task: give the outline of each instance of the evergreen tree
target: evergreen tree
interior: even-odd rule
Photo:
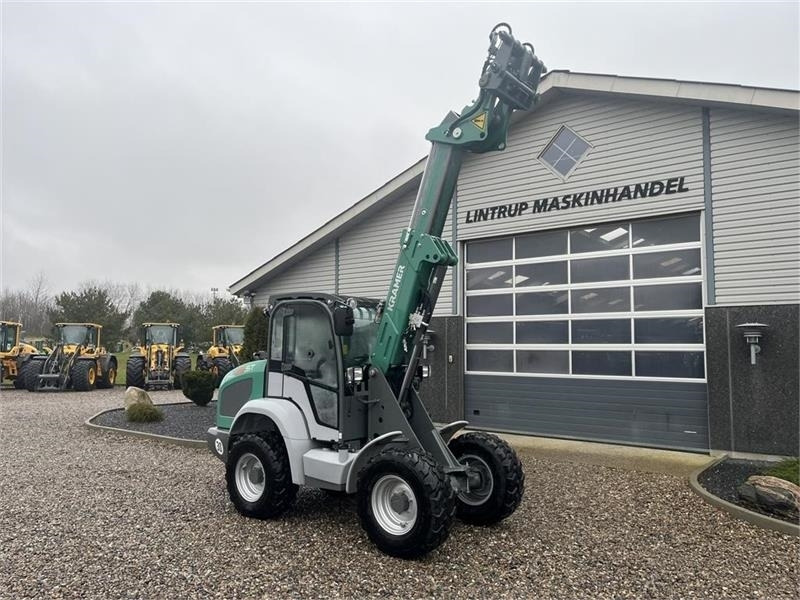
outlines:
[[[244,327],[244,342],[240,358],[241,362],[246,362],[252,360],[253,353],[260,351],[266,351],[268,347],[267,337],[268,333],[268,317],[265,315],[262,307],[253,307],[247,316]]]

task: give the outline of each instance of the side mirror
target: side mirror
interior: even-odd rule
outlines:
[[[343,336],[347,337],[353,335],[354,325],[354,316],[353,309],[348,306],[338,306],[333,310],[334,331],[337,336]]]

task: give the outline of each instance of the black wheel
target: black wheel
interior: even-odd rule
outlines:
[[[13,385],[15,389],[24,389],[24,380],[22,376],[22,373],[25,366],[30,359],[30,355],[19,355],[16,361],[17,374],[13,381]],[[4,376],[0,376],[0,380],[1,382]],[[0,372],[3,366],[0,365]]]
[[[282,437],[277,433],[244,434],[234,442],[228,455],[226,466],[226,481],[230,498],[239,513],[249,517],[264,519],[277,517],[289,509],[295,498],[298,487],[292,481],[288,455]]]
[[[173,385],[174,389],[182,389],[182,381],[185,373],[191,370],[191,358],[188,356],[176,356],[174,364],[174,383]]]
[[[470,482],[471,491],[458,493],[456,503],[458,517],[467,522],[475,524],[488,524],[495,523],[511,515],[519,505],[522,499],[525,479],[521,463],[512,447],[506,442],[497,436],[481,432],[470,432],[451,440],[449,444],[450,449],[459,462],[471,467]]]
[[[231,361],[226,357],[218,357],[214,358],[213,365],[213,370],[215,374],[216,378],[216,386],[218,387],[221,383],[227,373],[231,371],[233,367]]]
[[[144,389],[145,385],[145,376],[144,371],[145,365],[145,361],[144,357],[138,356],[129,358],[126,367],[126,385]]]
[[[97,387],[100,389],[106,389],[113,388],[116,380],[117,370],[117,363],[116,358],[112,357],[108,360],[108,365],[103,375],[97,378]]]
[[[71,379],[73,389],[80,391],[89,391],[95,389],[97,377],[97,370],[95,360],[78,360],[72,368]]]
[[[38,381],[38,376],[42,373],[45,360],[29,360],[24,366],[22,371],[19,377],[24,381],[23,386],[30,392],[35,392]]]
[[[389,448],[372,457],[358,476],[358,512],[362,526],[373,543],[384,553],[401,558],[413,558],[424,555],[438,547],[447,539],[454,514],[454,492],[442,468],[425,451],[411,451],[398,448]]]

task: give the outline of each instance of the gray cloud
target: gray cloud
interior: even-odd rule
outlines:
[[[20,287],[36,271],[44,271],[54,288],[69,287],[83,279],[110,279],[201,290],[225,286],[293,243],[426,154],[424,135],[450,109],[458,110],[473,98],[490,28],[500,20],[509,21],[521,38],[532,41],[549,68],[798,88],[798,4],[312,4],[28,4],[3,4],[3,139],[1,286]]]

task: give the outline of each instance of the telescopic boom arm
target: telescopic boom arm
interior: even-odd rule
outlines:
[[[401,248],[384,305],[371,364],[385,374],[402,403],[416,371],[422,339],[427,329],[448,267],[458,264],[457,256],[449,243],[441,238],[465,152],[478,153],[504,150],[510,117],[514,110],[528,110],[535,104],[537,85],[546,68],[535,55],[533,45],[521,43],[514,38],[508,25],[502,22],[491,31],[489,51],[479,79],[480,92],[478,98],[459,114],[450,112],[439,125],[428,132],[426,138],[433,144],[422,179],[409,225],[402,233],[400,244]]]

